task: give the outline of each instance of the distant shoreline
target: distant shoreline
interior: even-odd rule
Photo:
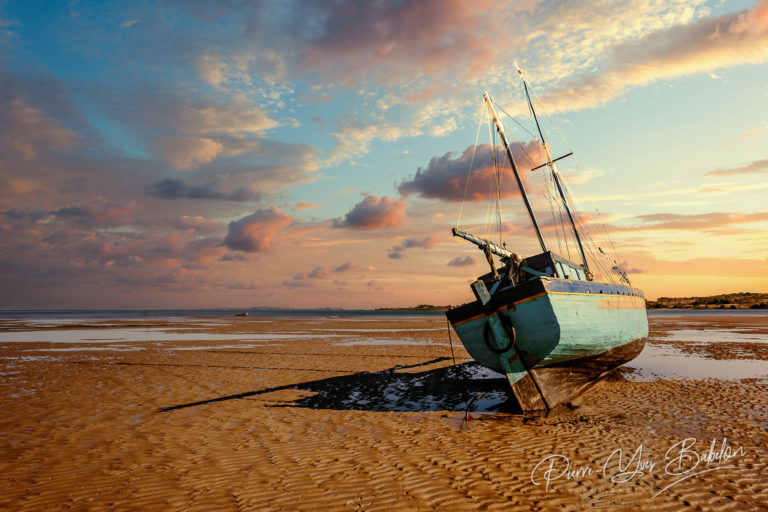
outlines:
[[[0,309],[0,317],[19,316],[77,316],[81,315],[98,316],[156,316],[160,315],[181,316],[229,316],[247,312],[253,316],[288,315],[315,315],[319,314],[334,315],[354,315],[419,313],[426,314],[443,312],[459,306],[420,304],[415,306],[403,307],[382,307],[367,309],[319,308],[240,307],[172,309],[157,308],[93,309],[74,308],[70,309],[61,308],[29,309],[16,308],[12,309]],[[659,297],[656,301],[646,300],[646,310],[673,311],[679,310],[700,311],[719,311],[768,310],[768,293],[740,292],[736,293],[707,296],[677,297]]]
[[[722,294],[709,296],[677,297],[660,297],[655,301],[647,301],[647,309],[659,309],[718,310],[728,309],[732,310],[747,309],[768,309],[768,293],[737,292],[739,293]]]

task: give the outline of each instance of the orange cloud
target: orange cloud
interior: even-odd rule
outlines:
[[[768,172],[768,159],[754,161],[741,167],[711,171],[704,174],[703,177],[707,178],[725,176],[748,174]]]
[[[298,211],[308,209],[314,209],[319,207],[321,203],[311,204],[307,203],[304,201],[300,201],[300,202],[296,204],[291,208]]]

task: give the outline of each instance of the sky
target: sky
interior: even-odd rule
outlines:
[[[363,308],[462,303],[472,300],[469,283],[489,268],[476,246],[451,236],[451,227],[498,238],[489,226],[490,145],[481,93],[488,90],[503,111],[530,195],[540,211],[547,239],[553,237],[541,171],[530,171],[536,152],[516,61],[531,82],[552,155],[575,154],[557,163],[575,199],[577,220],[592,219],[633,282],[650,298],[768,290],[768,1],[667,1],[610,0],[493,2],[485,0],[266,1],[260,0],[89,2],[0,1],[0,308],[197,308],[228,307]],[[541,252],[508,172],[501,193],[503,238],[509,248],[524,256]]]

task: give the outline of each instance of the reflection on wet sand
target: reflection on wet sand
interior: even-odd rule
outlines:
[[[673,510],[681,508],[759,510],[768,489],[764,476],[768,470],[768,383],[766,376],[768,318],[651,318],[651,338],[643,353],[552,416],[524,418],[509,405],[505,378],[473,363],[461,346],[450,347],[444,319],[434,318],[365,318],[219,319],[215,322],[141,319],[141,326],[110,318],[95,326],[72,320],[61,325],[0,324],[0,407],[4,436],[0,442],[0,509],[25,511],[68,509],[97,510],[398,510],[583,510],[597,505],[606,509]],[[531,482],[531,471],[546,457],[556,453],[577,467],[596,467],[618,448],[633,454],[640,444],[660,461],[672,445],[693,438],[703,451],[714,438],[742,451],[723,470],[700,473],[675,485],[663,471],[647,471],[622,486],[585,472],[553,482],[551,490]]]

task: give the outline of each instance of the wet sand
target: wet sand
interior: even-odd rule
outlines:
[[[642,356],[587,391],[569,407],[547,417],[525,418],[507,409],[505,380],[473,364],[454,337],[455,366],[444,319],[437,317],[135,319],[29,323],[5,320],[0,323],[0,510],[583,510],[594,508],[608,510],[768,510],[768,316],[651,317],[651,339]]]

